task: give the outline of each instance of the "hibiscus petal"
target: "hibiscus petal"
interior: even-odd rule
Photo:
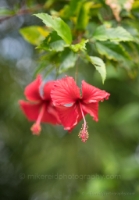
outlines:
[[[45,105],[41,103],[36,104],[32,104],[32,103],[26,101],[20,100],[19,103],[21,108],[23,112],[26,116],[28,120],[33,121],[37,121],[38,117],[39,117],[41,109],[42,109],[44,105],[45,106],[44,109],[45,109],[42,117],[41,122],[55,124],[60,124],[60,120],[58,115],[56,109],[51,106],[50,106],[46,104]]]
[[[40,110],[42,106],[42,104],[41,103],[37,104],[32,104],[28,102],[21,100],[19,102],[21,108],[23,112],[26,116],[28,120],[32,121],[36,121],[40,112]]]
[[[62,124],[63,125],[65,130],[71,131],[78,122],[78,117],[79,117],[78,113],[77,108],[74,104],[73,106],[69,107],[62,106],[58,107],[57,108],[58,113]]]
[[[84,103],[88,103],[102,101],[105,99],[108,99],[110,95],[110,94],[103,90],[101,90],[89,84],[84,81],[82,81],[82,96],[83,96],[82,98]]]
[[[66,77],[60,80],[57,80],[54,85],[54,87],[51,92],[51,95],[54,105],[67,105],[73,103],[75,103],[76,100],[80,98],[80,91],[73,78],[71,77],[66,76]]]
[[[46,111],[45,111],[41,121],[46,123],[50,123],[56,125],[57,124],[61,124],[61,122],[57,111],[55,107],[51,105],[47,106],[46,107]]]
[[[54,86],[55,81],[50,81],[46,83],[45,84],[43,88],[43,99],[47,100],[51,100],[51,98],[50,93],[52,89]]]
[[[98,121],[98,108],[99,106],[98,101],[97,103],[83,104],[82,103],[82,108],[84,112],[89,113],[93,118],[93,120]]]
[[[27,99],[27,100],[34,101],[40,101],[42,99],[40,95],[40,91],[39,91],[41,83],[42,83],[42,80],[40,75],[38,75],[37,78],[26,87],[24,93]]]

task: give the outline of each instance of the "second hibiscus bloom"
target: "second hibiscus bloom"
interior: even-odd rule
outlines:
[[[43,88],[43,83],[41,77],[42,76],[37,76],[36,80],[29,84],[25,89],[24,93],[28,101],[20,100],[19,103],[22,110],[26,116],[28,120],[33,121],[35,121],[31,128],[32,133],[36,135],[39,135],[41,131],[41,126],[40,124],[41,122],[46,123],[50,123],[56,125],[56,124],[60,124],[60,120],[56,109],[53,105],[52,100],[50,94],[52,87],[53,89],[54,83],[56,81],[50,81],[45,84]]]
[[[20,101],[21,108],[28,119],[36,122],[31,129],[34,134],[39,134],[41,129],[39,124],[42,122],[47,123],[58,124],[62,124],[65,130],[71,131],[77,124],[83,118],[83,124],[79,136],[84,143],[89,137],[85,117],[86,114],[90,114],[96,122],[98,119],[98,110],[99,102],[109,98],[110,94],[103,90],[101,90],[89,84],[82,80],[82,93],[73,78],[66,76],[65,78],[55,81],[51,81],[46,83],[43,88],[43,95],[40,95],[40,88],[42,85],[41,77],[39,75],[36,80],[27,86],[25,90],[25,97],[31,102]]]

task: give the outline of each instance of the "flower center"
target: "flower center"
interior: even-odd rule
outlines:
[[[45,109],[45,105],[43,104],[40,110],[40,112],[36,121],[33,125],[32,124],[31,130],[34,135],[39,135],[41,131],[41,125],[40,127],[41,120],[43,116]]]
[[[85,141],[89,138],[88,129],[87,131],[88,128],[84,115],[80,102],[79,104],[80,108],[84,123],[83,122],[82,127],[80,131],[78,136],[79,136],[80,139],[81,137],[82,142],[87,142]]]

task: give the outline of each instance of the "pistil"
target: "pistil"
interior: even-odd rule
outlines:
[[[89,138],[88,129],[88,128],[84,115],[81,105],[82,104],[79,104],[81,113],[83,118],[84,124],[83,122],[82,127],[80,131],[78,136],[79,136],[80,139],[81,137],[82,142],[87,142],[85,141]]]
[[[40,113],[39,114],[36,122],[32,125],[31,130],[34,135],[39,135],[41,131],[41,126],[40,125],[45,109],[45,105],[42,105],[41,110],[40,108]]]

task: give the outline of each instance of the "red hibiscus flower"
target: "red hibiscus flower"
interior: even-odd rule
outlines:
[[[54,81],[50,81],[45,84],[43,88],[40,87],[42,87],[42,80],[40,75],[38,75],[36,79],[26,87],[24,93],[28,101],[20,100],[19,103],[22,110],[28,119],[28,120],[32,121],[36,121],[35,122],[31,128],[32,133],[38,135],[40,134],[41,128],[40,124],[41,122],[55,124],[60,124],[60,121],[55,107],[53,106],[50,94],[50,92],[54,84]],[[41,91],[42,92],[42,96],[41,93]]]
[[[57,108],[61,122],[64,127],[65,130],[71,131],[82,118],[84,122],[80,131],[79,136],[84,143],[88,138],[89,137],[87,124],[85,118],[85,116],[87,113],[91,115],[95,121],[98,121],[98,102],[109,98],[110,94],[103,90],[101,90],[89,84],[84,81],[82,81],[82,95],[80,94],[80,90],[78,86],[76,84],[73,78],[68,76],[64,78],[55,82],[54,87],[51,92],[51,95],[53,103]]]

